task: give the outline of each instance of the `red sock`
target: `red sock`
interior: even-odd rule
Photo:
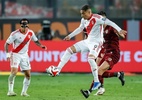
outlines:
[[[102,76],[103,78],[116,77],[115,74],[115,72],[104,72]]]
[[[94,80],[93,80],[90,86],[90,89],[88,90],[92,90],[92,88],[94,84]]]
[[[102,86],[104,84],[104,80],[102,76],[103,75],[98,75],[99,80]]]

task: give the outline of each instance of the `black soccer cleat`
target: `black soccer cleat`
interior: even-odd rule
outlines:
[[[89,92],[88,90],[83,90],[81,89],[80,91],[86,99],[87,98],[88,98],[90,93]]]
[[[120,76],[118,77],[121,82],[122,86],[126,85],[125,84],[124,73],[125,72],[120,72]]]

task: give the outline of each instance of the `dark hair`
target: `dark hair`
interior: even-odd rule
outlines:
[[[97,14],[105,16],[107,16],[105,12],[103,11],[98,12]]]
[[[87,11],[85,10],[91,9],[89,5],[86,5],[82,6],[81,10]]]
[[[22,24],[22,21],[27,21],[29,25],[29,20],[25,18],[24,18],[20,20],[20,24]]]

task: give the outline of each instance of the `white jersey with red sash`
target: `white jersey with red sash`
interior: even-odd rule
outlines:
[[[108,19],[101,16],[97,14],[92,14],[90,18],[86,20],[87,19],[82,18],[81,21],[80,26],[70,34],[69,35],[70,39],[71,38],[83,31],[84,27],[85,28],[88,34],[88,39],[87,37],[88,42],[94,42],[94,40],[97,41],[103,42],[104,38],[103,40],[103,26],[104,24],[109,25],[111,26],[119,32],[120,32],[121,28],[113,22]]]
[[[6,43],[11,44],[13,43],[13,48],[12,52],[16,53],[23,54],[28,52],[29,44],[31,40],[36,41],[38,40],[33,31],[29,29],[28,30],[26,34],[22,34],[19,29],[11,33],[9,37],[6,42]]]

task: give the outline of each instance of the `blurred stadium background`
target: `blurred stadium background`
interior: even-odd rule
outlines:
[[[0,71],[5,72],[10,71],[9,64],[6,60],[5,54],[4,50],[3,45],[11,32],[18,28],[19,28],[19,20],[22,18],[28,18],[30,21],[30,28],[37,34],[40,29],[42,28],[41,23],[44,20],[49,20],[51,23],[51,28],[53,32],[54,30],[54,35],[52,40],[46,40],[41,42],[47,45],[48,49],[47,51],[43,51],[39,48],[34,46],[36,44],[31,43],[29,54],[32,67],[32,72],[44,72],[47,67],[51,65],[57,65],[65,49],[77,41],[83,39],[83,35],[81,34],[74,37],[71,42],[65,42],[61,40],[76,28],[77,28],[80,22],[80,9],[83,4],[89,4],[92,8],[92,12],[96,13],[102,10],[106,12],[109,19],[113,20],[116,23],[123,29],[127,30],[128,33],[125,39],[120,39],[120,43],[121,55],[119,63],[115,67],[113,71],[122,71],[127,72],[142,73],[142,41],[142,4],[142,0],[41,0],[43,1],[35,0],[0,0],[0,45],[1,43],[0,50]],[[69,63],[64,67],[63,72],[90,72],[90,68],[87,62],[86,57],[87,54],[75,54],[71,59]]]

